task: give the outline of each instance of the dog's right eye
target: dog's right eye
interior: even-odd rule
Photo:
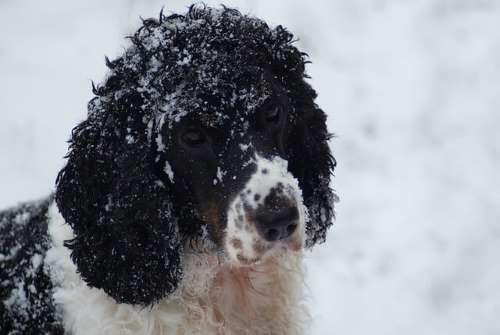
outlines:
[[[190,129],[188,130],[182,134],[181,138],[184,143],[190,146],[199,146],[205,143],[206,143],[207,139],[205,134],[204,134],[202,130],[198,129]]]

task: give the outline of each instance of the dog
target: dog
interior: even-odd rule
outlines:
[[[0,334],[304,334],[309,317],[304,302],[303,251],[325,241],[327,231],[334,219],[335,194],[329,185],[336,163],[329,148],[325,114],[315,103],[316,93],[306,80],[305,67],[307,55],[294,46],[293,35],[281,26],[271,28],[263,21],[227,7],[214,8],[195,4],[183,15],[160,15],[158,19],[147,19],[130,38],[131,44],[120,58],[105,61],[110,71],[101,85],[93,85],[94,98],[89,102],[87,118],[72,130],[66,164],[57,176],[55,192],[46,198],[0,212]]]

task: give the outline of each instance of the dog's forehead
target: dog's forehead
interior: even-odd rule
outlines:
[[[171,129],[181,121],[188,120],[204,127],[221,129],[228,128],[234,129],[247,128],[252,116],[259,111],[262,106],[279,94],[280,88],[268,78],[269,76],[259,69],[253,69],[256,73],[247,76],[243,79],[230,81],[218,79],[216,75],[206,73],[207,81],[181,84],[181,88],[170,94],[165,95],[164,105],[160,108],[162,123],[167,123]]]

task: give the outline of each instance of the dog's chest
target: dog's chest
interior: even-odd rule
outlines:
[[[58,286],[54,289],[53,298],[67,332],[76,335],[125,335],[139,334],[143,335],[238,334],[301,334],[307,319],[307,314],[303,302],[303,281],[302,252],[287,253],[278,257],[271,257],[259,265],[252,268],[232,268],[227,265],[221,265],[214,253],[186,253],[184,260],[183,277],[181,285],[175,293],[151,307],[142,308],[126,304],[118,304],[102,290],[92,288],[85,284],[77,273],[75,265],[70,260],[69,250],[64,246],[63,241],[72,238],[71,230],[51,207],[50,215],[49,234],[52,239],[52,247],[47,253],[46,265],[50,266],[52,279]]]
[[[190,273],[182,290],[182,299],[185,304],[186,312],[186,325],[192,327],[191,332],[207,333],[210,328],[213,334],[300,334],[307,313],[303,305],[301,254],[291,256],[271,258],[259,265],[251,268],[211,267],[209,261],[194,260],[194,264],[200,272],[206,270],[204,278],[193,269]],[[202,267],[200,263],[204,263],[207,268]]]
[[[59,304],[63,311],[66,329],[75,335],[102,334],[127,334],[184,335],[199,334],[208,335],[253,334],[301,334],[307,314],[302,304],[301,286],[302,280],[298,266],[300,259],[291,259],[277,268],[273,262],[254,269],[232,269],[228,267],[214,267],[207,261],[203,265],[198,261],[192,264],[197,266],[197,271],[189,269],[182,285],[176,294],[165,299],[153,307],[140,309],[126,304],[117,304],[100,290],[93,289],[83,284],[61,289],[55,293]],[[276,268],[272,272],[268,267]]]

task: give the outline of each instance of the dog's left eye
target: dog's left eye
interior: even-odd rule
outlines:
[[[182,137],[181,137],[183,142],[190,146],[198,146],[204,144],[207,140],[206,135],[201,130],[197,129],[190,129],[183,133]]]

